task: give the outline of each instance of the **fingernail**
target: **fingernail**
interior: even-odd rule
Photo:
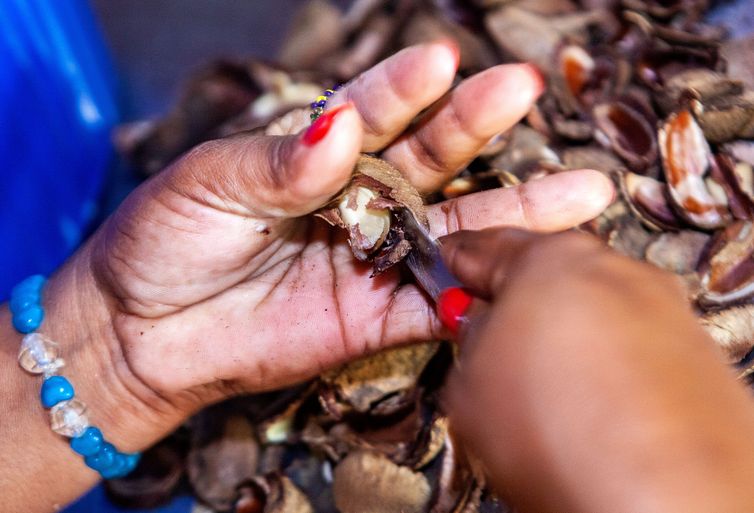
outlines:
[[[437,44],[442,44],[451,51],[454,59],[454,67],[458,68],[460,61],[460,50],[458,45],[454,39],[447,37],[436,41]]]
[[[315,144],[324,138],[332,127],[334,119],[338,114],[346,108],[350,108],[353,104],[349,102],[338,106],[324,113],[315,120],[303,135],[302,141],[305,145],[310,146]]]
[[[535,92],[537,98],[544,92],[545,88],[545,81],[542,73],[538,66],[532,63],[526,63],[523,65],[527,68],[531,75],[535,83]]]
[[[462,288],[458,287],[451,287],[442,291],[439,296],[437,302],[437,307],[438,315],[443,325],[455,335],[457,334],[462,323],[466,319],[465,315],[473,300],[472,296]]]

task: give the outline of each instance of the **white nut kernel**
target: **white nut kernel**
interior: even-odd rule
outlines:
[[[378,209],[366,208],[369,202],[378,198],[378,194],[366,187],[357,187],[356,191],[350,191],[340,202],[338,206],[341,219],[349,229],[357,228],[363,238],[361,246],[365,250],[374,248],[383,242],[390,228],[390,213],[388,209]]]

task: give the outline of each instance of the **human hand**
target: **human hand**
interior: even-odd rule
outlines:
[[[444,239],[443,252],[451,270],[476,293],[491,300],[488,306],[478,302],[472,308],[471,320],[462,332],[460,360],[448,384],[447,399],[452,425],[466,446],[481,459],[493,485],[522,512],[668,512],[749,511],[754,500],[751,484],[754,473],[754,407],[748,393],[735,381],[687,306],[681,285],[672,275],[612,252],[595,239],[579,234],[537,235],[514,230],[492,229],[479,232],[460,232]]]
[[[464,81],[447,96],[457,65],[457,50],[445,43],[413,46],[384,61],[343,87],[331,101],[330,110],[341,104],[329,131],[316,143],[310,134],[279,137],[240,135],[200,145],[132,193],[79,254],[72,264],[93,275],[92,302],[107,305],[96,321],[114,362],[121,388],[144,407],[139,416],[153,419],[154,431],[143,443],[160,436],[201,406],[236,393],[263,391],[292,384],[343,362],[392,345],[436,338],[442,331],[425,296],[413,285],[400,286],[395,271],[370,279],[368,267],[354,260],[343,233],[309,217],[346,184],[360,151],[379,151],[424,193],[438,188],[474,157],[492,136],[510,127],[528,111],[543,87],[537,74],[527,65],[497,66]],[[437,237],[461,228],[474,229],[503,224],[538,230],[561,230],[596,216],[612,199],[612,186],[604,176],[590,170],[555,175],[517,188],[488,191],[439,204],[428,209],[432,232]],[[419,125],[408,127],[416,114],[443,98]]]

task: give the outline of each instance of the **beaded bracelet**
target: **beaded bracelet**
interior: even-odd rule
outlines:
[[[341,84],[336,84],[333,88],[325,90],[323,94],[317,97],[310,105],[312,112],[310,116],[311,121],[313,122],[323,113],[327,103],[328,99],[336,93],[342,86]]]
[[[71,438],[70,445],[75,452],[84,457],[86,465],[100,473],[103,478],[108,479],[123,477],[135,468],[140,458],[140,453],[122,453],[116,450],[114,446],[106,441],[99,429],[89,424],[86,405],[75,397],[74,388],[66,378],[57,373],[66,363],[59,356],[59,345],[36,331],[43,321],[44,311],[41,305],[41,297],[45,279],[42,275],[34,275],[22,281],[12,290],[10,304],[13,327],[24,336],[18,358],[20,366],[30,374],[43,374],[45,378],[40,391],[40,397],[43,407],[50,410],[52,430],[61,435]]]

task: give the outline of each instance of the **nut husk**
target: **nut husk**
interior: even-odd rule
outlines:
[[[327,397],[324,401],[329,411],[340,417],[347,411],[351,410],[362,413],[368,413],[381,401],[389,397],[393,399],[397,396],[406,395],[406,400],[410,400],[409,394],[416,385],[417,379],[438,348],[438,343],[425,343],[382,351],[373,356],[355,361],[339,369],[326,373],[321,377],[324,387],[321,392]],[[398,407],[400,402],[393,400],[393,407]]]
[[[334,472],[333,489],[336,506],[341,513],[422,513],[429,503],[431,492],[429,483],[424,475],[409,468],[400,466],[381,455],[365,451],[357,451],[351,453],[337,465]]]
[[[201,414],[193,420],[195,427],[193,432],[194,438],[188,457],[188,475],[195,492],[202,501],[217,510],[230,510],[236,496],[236,485],[245,480],[250,479],[255,475],[259,452],[258,445],[254,435],[254,429],[248,419],[239,415],[211,419],[207,414]]]
[[[704,233],[688,230],[683,230],[676,233],[663,233],[647,246],[645,257],[647,261],[659,267],[680,275],[692,273],[696,270],[703,252],[710,240],[710,236]]]
[[[666,184],[652,178],[625,171],[620,176],[621,190],[629,205],[637,218],[650,228],[657,231],[678,229],[682,225],[669,202],[669,190]]]
[[[401,224],[389,213],[392,209],[405,208],[412,212],[417,221],[426,226],[428,222],[422,197],[397,169],[384,160],[363,154],[357,162],[352,180],[330,204],[315,214],[329,223],[346,229],[349,234],[349,243],[356,258],[362,261],[375,261],[375,273],[380,273],[402,260],[411,248],[410,243],[404,237]]]
[[[660,129],[658,136],[663,165],[671,199],[677,207],[677,212],[691,223],[703,229],[712,229],[722,227],[730,221],[731,217],[727,207],[727,200],[716,195],[710,189],[710,183],[705,181],[712,164],[712,153],[700,127],[687,109],[670,116]]]
[[[701,304],[712,305],[724,305],[744,301],[751,297],[754,293],[754,230],[751,221],[739,221],[732,224],[717,235],[716,239],[712,244],[712,251],[704,267],[706,268],[701,280],[704,291],[699,300]]]
[[[754,346],[754,305],[743,305],[709,313],[701,317],[700,322],[721,350],[722,354],[729,363],[738,363]]]

